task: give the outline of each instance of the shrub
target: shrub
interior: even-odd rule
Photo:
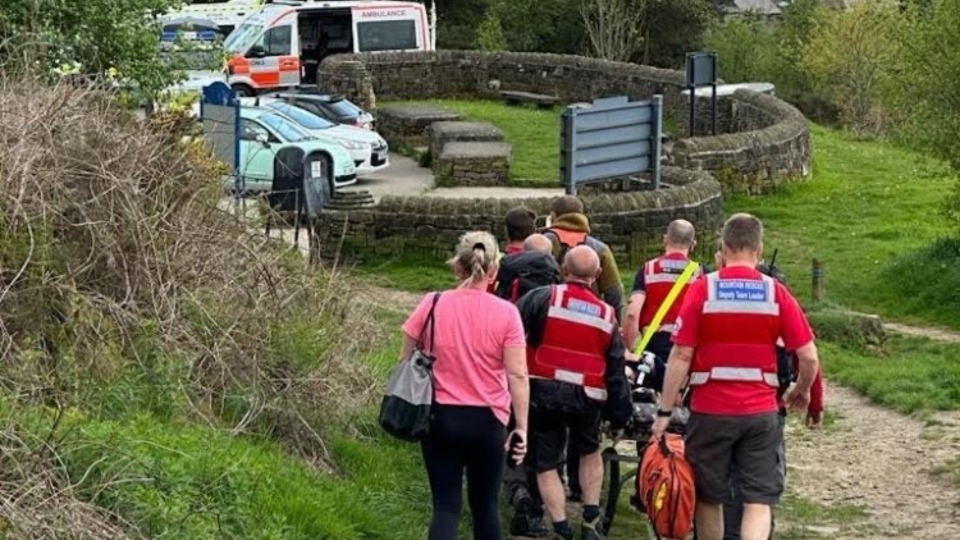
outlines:
[[[490,8],[477,30],[477,34],[475,46],[477,50],[491,52],[502,51],[508,48],[507,40],[498,14],[496,9]]]
[[[774,29],[762,17],[746,15],[740,17],[730,18],[712,25],[706,36],[706,46],[718,53],[719,75],[727,83],[766,81],[774,82],[777,46],[777,37]]]
[[[372,373],[355,358],[379,341],[380,333],[366,309],[355,309],[356,288],[339,275],[324,271],[307,272],[302,256],[281,243],[270,242],[222,207],[221,169],[201,143],[180,144],[183,125],[176,120],[146,126],[116,105],[112,94],[93,87],[43,85],[37,78],[0,79],[0,228],[0,307],[4,314],[0,332],[0,396],[12,396],[18,406],[76,410],[105,421],[140,414],[163,421],[198,422],[235,434],[256,433],[277,441],[323,470],[337,467],[326,446],[328,429],[360,433],[366,426],[347,426],[374,401]],[[38,515],[56,511],[56,507],[37,508]],[[5,489],[29,489],[21,482]]]

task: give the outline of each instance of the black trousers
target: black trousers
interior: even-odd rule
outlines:
[[[500,540],[499,489],[501,485],[505,460],[506,429],[488,407],[433,405],[433,416],[429,436],[420,444],[432,492],[433,510],[428,540],[457,540],[462,505],[462,490],[464,474],[466,474],[468,500],[473,520],[473,538],[480,540]]]

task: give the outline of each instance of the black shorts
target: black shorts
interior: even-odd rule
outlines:
[[[708,504],[721,504],[730,500],[731,488],[740,495],[745,503],[776,505],[784,489],[784,479],[781,473],[783,424],[777,412],[761,414],[746,416],[731,416],[691,413],[686,429],[686,456],[695,470],[698,500]]]
[[[529,413],[528,453],[525,464],[537,473],[556,469],[565,462],[565,451],[568,428],[573,447],[583,455],[591,454],[599,450],[601,414],[599,408],[590,408],[580,412],[571,412],[531,407]]]

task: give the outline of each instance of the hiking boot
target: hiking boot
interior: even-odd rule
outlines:
[[[520,501],[515,508],[515,513],[511,521],[510,532],[511,536],[516,536],[534,538],[544,538],[550,535],[550,530],[544,524],[542,510],[535,505],[531,499],[527,498]]]
[[[605,540],[605,537],[603,533],[603,516],[602,514],[590,521],[583,520],[581,526],[581,538],[584,540]]]

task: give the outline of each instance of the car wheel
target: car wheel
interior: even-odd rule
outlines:
[[[253,88],[248,85],[240,83],[238,83],[231,86],[235,93],[237,98],[250,97],[255,97],[256,93]]]

